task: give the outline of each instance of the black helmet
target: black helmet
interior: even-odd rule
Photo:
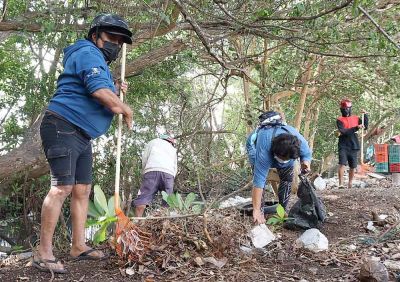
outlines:
[[[132,44],[132,33],[129,29],[127,22],[119,16],[114,14],[98,14],[93,20],[90,26],[90,29],[88,33],[88,37],[90,38],[94,32],[103,31],[112,34],[119,35],[123,37],[123,42],[128,44]]]

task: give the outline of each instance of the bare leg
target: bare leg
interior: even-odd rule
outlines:
[[[135,207],[135,213],[136,217],[142,217],[145,209],[146,207],[146,205],[139,205]]]
[[[339,181],[339,186],[342,186],[343,185],[343,181],[345,166],[343,165],[339,165],[338,173]]]
[[[355,170],[354,168],[350,168],[349,171],[349,177],[348,188],[352,188],[352,182],[355,174]]]
[[[72,227],[72,245],[71,249],[70,254],[75,257],[88,250],[92,248],[86,245],[85,234],[85,224],[87,216],[89,197],[91,189],[91,185],[83,184],[77,184],[73,186],[72,193],[71,205]],[[89,254],[92,256],[101,257],[105,255],[100,251],[95,251]]]
[[[40,243],[38,247],[38,252],[39,258],[34,259],[55,260],[52,249],[52,241],[55,229],[61,210],[61,208],[65,200],[71,192],[72,188],[72,185],[67,185],[65,186],[52,186],[43,202],[41,214],[41,224],[40,239]],[[51,268],[63,269],[63,266],[60,262],[56,264],[54,263],[48,263],[48,267]]]

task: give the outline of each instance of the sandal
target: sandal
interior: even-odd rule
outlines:
[[[64,274],[68,272],[66,269],[62,268],[53,268],[49,267],[49,264],[59,264],[57,263],[61,261],[56,259],[55,260],[45,259],[39,259],[37,260],[33,259],[32,262],[32,266],[40,270],[40,271],[47,272],[51,273],[51,272],[60,274]]]
[[[99,260],[97,261],[103,260],[109,257],[106,255],[100,256],[102,257],[91,255],[89,255],[93,252],[98,250],[92,249],[90,249],[82,253],[75,257],[73,257],[74,259],[79,261],[80,260]]]

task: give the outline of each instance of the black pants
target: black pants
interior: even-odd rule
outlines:
[[[341,147],[343,148],[339,148],[339,164],[342,165],[349,165],[349,167],[353,169],[357,167],[358,162],[357,161],[358,151],[360,150],[349,149],[351,148]]]
[[[92,152],[91,139],[81,129],[58,116],[50,112],[46,112],[43,118],[40,128],[40,132],[43,148],[51,170],[51,185],[56,186],[80,184],[91,184],[92,180]]]
[[[294,173],[294,167],[292,166],[288,166],[290,167],[280,168],[277,169],[280,180],[279,188],[278,189],[278,193],[279,203],[286,209],[288,203],[290,199],[293,181]]]
[[[293,181],[294,173],[294,169],[293,165],[288,167],[282,168],[277,168],[277,171],[280,179],[280,183],[278,189],[278,194],[279,204],[280,204],[286,209],[288,203],[290,199]],[[263,212],[264,208],[264,190],[263,193],[261,201],[261,209]]]

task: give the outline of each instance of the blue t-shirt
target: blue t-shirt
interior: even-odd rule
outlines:
[[[294,160],[290,160],[288,163],[282,164],[276,161],[271,151],[272,140],[273,134],[275,127],[264,127],[259,130],[257,135],[256,150],[254,167],[253,186],[260,188],[264,188],[265,182],[270,168],[282,168],[286,167],[293,166]],[[285,124],[284,129],[282,127],[278,126],[275,133],[275,137],[281,134],[285,133],[289,133],[295,136],[299,139],[300,143],[300,161],[311,161],[312,153],[305,138],[293,127]]]
[[[91,96],[96,90],[104,88],[110,89],[114,93],[115,89],[112,76],[107,64],[101,51],[94,43],[88,40],[81,39],[74,44],[64,49],[64,59],[63,61],[64,69],[63,73],[59,76],[57,83],[57,89],[49,104],[48,109],[56,113],[75,125],[81,128],[92,138],[97,138],[106,132],[109,128],[114,114],[107,108]]]

